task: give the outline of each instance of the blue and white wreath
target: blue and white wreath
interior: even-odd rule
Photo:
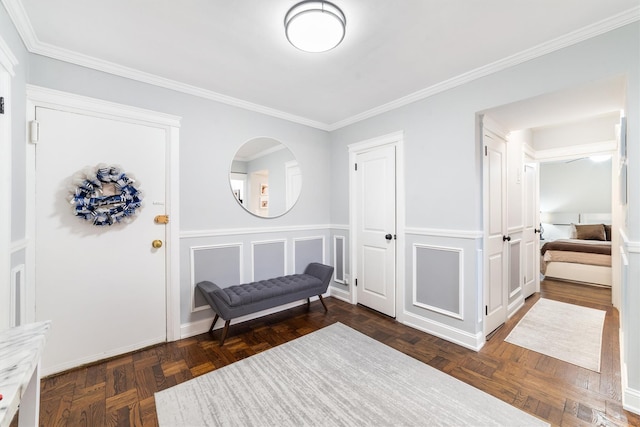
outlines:
[[[128,176],[117,166],[109,166],[105,164],[100,164],[95,167],[89,167],[74,175],[72,179],[73,188],[71,190],[69,200],[73,206],[75,215],[88,221],[97,226],[103,226],[123,222],[130,222],[137,213],[137,209],[141,208],[143,194],[136,186],[136,181],[132,176]]]

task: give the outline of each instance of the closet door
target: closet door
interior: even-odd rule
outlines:
[[[484,159],[483,171],[484,177],[484,238],[485,242],[484,271],[484,294],[485,308],[484,329],[486,336],[504,323],[507,317],[508,297],[508,273],[509,267],[508,258],[509,242],[510,238],[507,234],[506,165],[506,141],[496,134],[485,129],[483,133]]]

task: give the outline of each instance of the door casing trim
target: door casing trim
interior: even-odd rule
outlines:
[[[406,226],[405,219],[405,190],[404,157],[404,131],[398,131],[348,145],[349,157],[349,225],[350,259],[349,266],[351,279],[349,285],[349,301],[353,304],[357,304],[357,292],[354,291],[357,268],[357,235],[355,227],[357,221],[356,216],[356,181],[355,162],[358,154],[385,146],[394,146],[396,151],[396,258],[396,319],[400,322],[405,322],[403,306],[405,291],[405,230]]]
[[[179,137],[180,117],[56,90],[27,84],[26,125],[35,118],[35,107],[54,108],[58,110],[111,119],[160,128],[165,130],[166,140],[166,212],[171,220],[166,226],[165,274],[166,278],[166,337],[168,342],[180,339],[180,283],[179,188]],[[26,137],[26,184],[25,188],[27,245],[26,252],[27,276],[27,321],[35,321],[35,246],[36,242],[35,217],[35,145],[30,142],[30,136],[28,131]]]

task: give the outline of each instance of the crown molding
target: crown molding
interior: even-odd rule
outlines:
[[[17,0],[2,0],[2,3],[23,41],[27,50],[31,52],[40,42],[37,37],[21,1]]]
[[[268,107],[201,88],[115,63],[90,56],[42,42],[37,37],[24,8],[19,0],[1,0],[29,52],[107,73],[176,91],[248,110],[322,130],[328,130],[328,125],[324,123]]]
[[[628,10],[588,26],[494,62],[459,75],[390,102],[348,118],[331,124],[328,130],[332,131],[398,108],[429,97],[472,81],[553,52],[640,20],[640,5]]]
[[[628,10],[529,49],[459,75],[390,102],[337,122],[328,124],[208,90],[96,58],[41,42],[37,37],[20,0],[1,0],[23,41],[26,47],[30,52],[119,76],[248,110],[318,129],[326,131],[332,131],[429,97],[472,81],[572,45],[640,20],[640,5]]]
[[[76,52],[40,42],[31,52],[114,75],[191,95],[274,117],[326,131],[328,127],[327,124],[240,99],[156,75]]]

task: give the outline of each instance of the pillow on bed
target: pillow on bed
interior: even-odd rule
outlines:
[[[605,237],[606,241],[611,241],[611,225],[606,225],[605,223],[604,227],[605,231]]]
[[[606,240],[605,228],[603,224],[575,224],[576,235],[575,236],[576,239],[585,240]]]

